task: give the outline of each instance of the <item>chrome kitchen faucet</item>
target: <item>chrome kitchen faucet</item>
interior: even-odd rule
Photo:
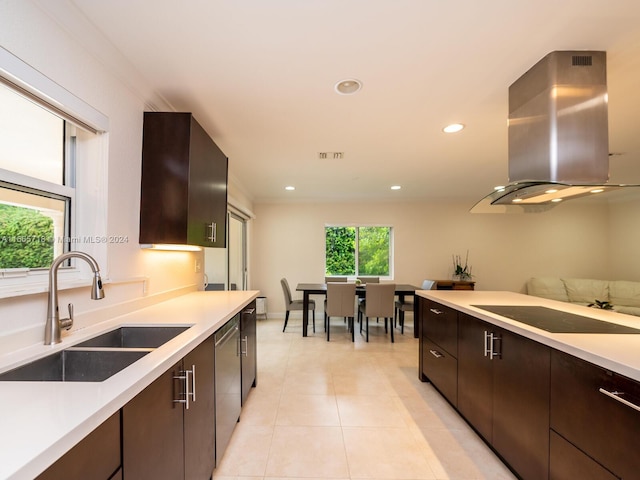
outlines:
[[[73,258],[80,258],[86,261],[90,266],[94,275],[91,292],[91,299],[96,300],[104,298],[104,293],[98,265],[95,259],[86,253],[80,252],[68,252],[57,257],[53,262],[50,268],[49,275],[48,307],[47,318],[45,326],[45,334],[44,345],[53,345],[61,342],[61,329],[70,329],[73,324],[73,304],[68,303],[69,318],[60,319],[58,308],[58,297],[57,274],[58,269],[61,264],[68,259]]]

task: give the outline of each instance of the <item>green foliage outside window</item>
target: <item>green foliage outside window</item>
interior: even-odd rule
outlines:
[[[54,231],[53,220],[33,209],[14,206],[10,205],[0,204],[0,269],[17,268],[48,268],[52,262],[54,253],[53,243],[54,239]]]
[[[355,257],[356,229],[352,227],[327,227],[325,230],[326,246],[326,275],[356,275]]]
[[[326,249],[326,266],[325,275],[359,275],[386,276],[390,275],[390,227],[325,227]]]
[[[358,230],[359,237],[358,260],[359,269],[358,275],[381,276],[389,276],[390,229],[387,227],[360,227]]]

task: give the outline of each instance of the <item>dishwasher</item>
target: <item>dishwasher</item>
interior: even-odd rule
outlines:
[[[241,408],[241,366],[239,320],[238,314],[215,333],[215,398],[216,466],[218,466],[229,442],[234,429],[239,419]]]

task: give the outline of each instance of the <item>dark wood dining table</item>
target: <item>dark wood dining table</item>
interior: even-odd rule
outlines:
[[[295,290],[303,292],[303,311],[302,336],[306,337],[308,332],[309,310],[309,299],[310,295],[326,295],[327,291],[327,287],[326,283],[299,283]],[[418,339],[419,317],[419,305],[415,294],[416,290],[420,290],[420,288],[409,284],[396,284],[395,293],[398,297],[399,301],[403,301],[405,296],[412,295],[414,302],[414,337]],[[355,294],[359,297],[364,297],[366,292],[366,286],[357,286]]]

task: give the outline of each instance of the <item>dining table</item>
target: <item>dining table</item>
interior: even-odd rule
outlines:
[[[327,292],[327,283],[298,283],[295,291],[301,291],[303,294],[303,308],[302,337],[308,336],[309,308],[309,299],[310,295],[322,295],[326,296]],[[414,303],[414,337],[418,338],[419,330],[419,303],[416,297],[416,292],[420,287],[408,284],[396,284],[395,289],[395,293],[399,301],[404,301],[406,296],[412,296]],[[365,297],[366,293],[366,285],[356,285],[356,296],[361,297]],[[400,315],[404,314],[401,311]]]

